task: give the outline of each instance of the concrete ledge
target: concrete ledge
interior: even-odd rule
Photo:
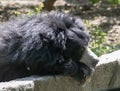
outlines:
[[[26,81],[28,80],[24,81],[22,79],[20,80],[16,80],[8,82],[4,82],[0,83],[0,91],[34,91],[34,82],[32,81]]]
[[[73,80],[68,77],[61,77],[63,76],[57,77],[41,77],[33,76],[21,79],[17,79],[9,82],[0,83],[0,91],[97,91],[103,89],[109,88],[113,88],[120,87],[120,50],[119,50],[112,53],[104,55],[100,57],[101,60],[97,66],[96,70],[91,80],[91,82],[87,82],[85,86],[83,87],[78,84],[79,83]]]

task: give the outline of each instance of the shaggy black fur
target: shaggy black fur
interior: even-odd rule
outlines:
[[[84,68],[90,71],[91,71],[89,67],[84,64],[79,62],[85,50],[88,45],[89,40],[89,36],[82,22],[79,18],[69,15],[61,13],[52,12],[48,14],[41,13],[43,14],[38,15],[34,15],[34,16],[21,19],[19,19],[13,20],[4,24],[0,26],[0,81],[8,81],[14,79],[28,76],[33,75],[42,75],[40,76],[49,75],[69,75],[76,78],[80,80],[84,78],[84,74],[83,69]]]

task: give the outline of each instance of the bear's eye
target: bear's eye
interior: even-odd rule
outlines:
[[[80,37],[78,38],[85,39],[83,35],[79,34],[81,35],[77,35]]]
[[[84,31],[84,28],[83,27],[79,27],[80,30],[83,31]]]

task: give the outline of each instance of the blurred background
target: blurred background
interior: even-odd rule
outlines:
[[[0,0],[0,22],[4,22],[9,20],[10,19],[21,15],[26,14],[30,16],[36,13],[39,13],[43,11],[48,12],[55,10],[53,11],[60,11],[78,16],[83,19],[88,30],[91,36],[91,40],[90,45],[91,49],[99,56],[103,54],[109,53],[114,51],[118,49],[120,49],[120,0]]]

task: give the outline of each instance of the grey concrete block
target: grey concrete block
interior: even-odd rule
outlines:
[[[120,87],[120,50],[119,50],[112,53],[103,55],[100,58],[101,60],[97,66],[94,75],[92,77],[90,82],[87,82],[85,86],[80,86],[78,82],[74,80],[69,77],[61,77],[63,76],[55,77],[43,77],[33,76],[21,79],[17,79],[12,81],[0,83],[0,91],[97,91],[103,89],[109,88],[113,88]]]

